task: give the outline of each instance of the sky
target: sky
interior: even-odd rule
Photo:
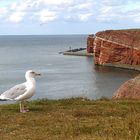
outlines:
[[[106,30],[115,29],[119,29],[140,28],[140,0],[0,0],[0,35],[46,35],[69,34],[93,34],[99,31]]]

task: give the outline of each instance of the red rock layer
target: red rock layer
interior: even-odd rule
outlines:
[[[115,99],[127,98],[128,99],[140,99],[140,75],[138,76],[137,77],[126,82],[116,91],[113,97]]]
[[[131,69],[132,68],[138,67],[135,69],[140,69],[140,30],[139,32],[129,31],[105,31],[103,32],[99,32],[97,33],[93,43],[94,45],[93,49],[94,51],[94,60],[95,64],[106,65],[112,65],[122,67],[123,67],[124,64],[126,68],[128,64],[128,69],[131,65]]]
[[[93,53],[94,41],[94,35],[89,35],[87,39],[87,52],[89,53]]]

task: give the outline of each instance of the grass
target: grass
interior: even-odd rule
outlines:
[[[17,104],[4,105],[0,105],[0,139],[3,140],[140,140],[140,100],[111,100],[104,98],[97,100],[91,100],[79,98],[73,98],[71,99],[56,100],[52,100],[42,99],[44,100],[31,101],[29,104],[30,112],[26,113],[19,113],[19,105]]]
[[[111,35],[111,33],[114,33],[117,34],[118,33],[121,35],[121,34],[127,34],[128,35],[128,39],[134,39],[134,40],[139,42],[140,41],[140,28],[137,28],[137,29],[120,29],[120,30],[107,30],[105,32],[108,32]],[[125,39],[127,41],[126,38],[124,38],[124,43],[125,43]],[[118,40],[120,38],[121,39],[121,36],[120,37],[118,36]],[[106,34],[104,34],[106,36]],[[131,36],[129,36],[130,34]],[[120,33],[122,33],[120,34]],[[118,41],[117,41],[118,42]],[[139,45],[138,46],[139,46]]]

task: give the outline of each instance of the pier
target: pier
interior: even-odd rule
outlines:
[[[86,48],[70,49],[72,48],[69,49],[69,50],[62,52],[60,52],[60,54],[67,55],[82,56],[93,56],[93,53],[88,53],[86,49]]]

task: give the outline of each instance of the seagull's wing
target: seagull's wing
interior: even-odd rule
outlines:
[[[13,100],[19,96],[23,94],[27,91],[25,84],[24,83],[22,84],[17,85],[6,91],[0,95],[0,99],[7,100]]]

